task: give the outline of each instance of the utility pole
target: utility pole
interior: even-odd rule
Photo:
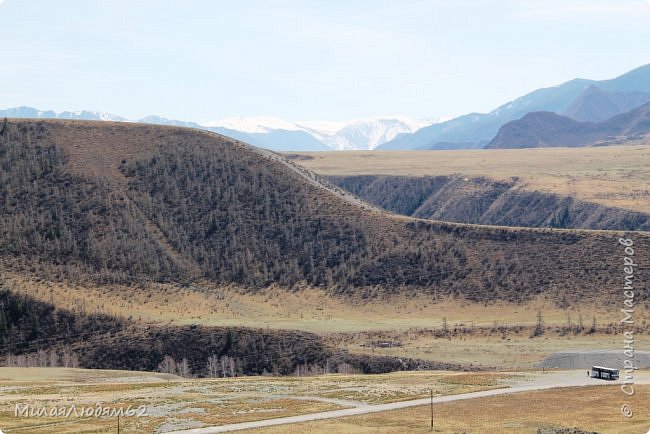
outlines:
[[[431,426],[431,431],[433,431],[434,423],[433,403],[433,392],[431,388],[430,390],[430,403],[431,417],[431,421],[430,428]]]
[[[117,419],[117,434],[120,434],[120,418],[118,414]]]

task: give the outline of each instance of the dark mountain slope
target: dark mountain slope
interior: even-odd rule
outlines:
[[[607,130],[617,130],[620,135],[633,137],[650,133],[650,102],[636,109],[613,117],[601,123],[602,126]]]
[[[650,94],[650,65],[644,65],[620,76],[610,80],[597,81],[582,79],[575,79],[560,85],[536,90],[501,106],[488,113],[473,113],[423,128],[412,134],[400,134],[394,139],[378,147],[379,150],[424,149],[452,149],[451,144],[456,143],[458,149],[463,148],[481,147],[492,139],[501,127],[508,122],[521,118],[528,113],[541,111],[552,112],[570,116],[576,109],[577,100],[584,99],[585,92],[593,85],[610,94],[618,94],[617,98],[626,100],[624,106],[617,112],[610,111],[609,116],[638,107],[643,103],[636,99],[641,94]]]
[[[568,109],[572,101],[591,85],[592,81],[576,79],[559,86],[537,90],[499,107],[487,114],[479,113],[468,114],[448,121],[423,128],[414,133],[408,134],[401,134],[391,141],[381,145],[376,149],[383,150],[420,149],[437,149],[437,143],[445,143],[445,149],[449,149],[449,143],[474,143],[474,147],[479,147],[494,137],[501,126],[530,112],[543,110],[557,112],[563,112]]]
[[[357,298],[406,291],[434,296],[455,295],[474,300],[525,300],[542,293],[558,301],[609,297],[617,289],[619,266],[615,234],[479,227],[414,220],[381,212],[333,189],[313,175],[278,156],[214,134],[182,128],[134,124],[67,121],[11,121],[0,136],[0,205],[0,253],[3,267],[75,282],[144,282],[148,280],[181,282],[201,278],[221,284],[237,284],[254,290],[273,283],[292,290],[304,284],[325,288],[331,292]],[[646,247],[648,237],[639,233],[636,242]],[[578,268],[561,265],[579,263]]]
[[[73,159],[51,141],[45,138],[45,124],[27,125],[10,125],[0,138],[0,249],[6,262],[17,260],[16,266],[39,269],[41,264],[58,275],[64,271],[68,275],[92,273],[99,282],[112,281],[130,281],[137,279],[170,280],[181,277],[182,271],[147,232],[141,212],[124,197],[119,195],[100,179],[78,175],[73,167],[66,167]],[[103,166],[99,156],[79,155],[80,158],[92,158],[95,167],[84,167],[87,171],[110,170]]]
[[[606,137],[614,136],[619,130],[618,128],[607,130],[595,123],[574,121],[573,119],[550,112],[531,112],[519,120],[507,123],[501,128],[495,137],[485,148],[502,148],[562,147],[585,146]]]
[[[465,223],[529,227],[569,228],[650,231],[650,216],[642,213],[604,206],[554,194],[522,189],[516,181],[506,182],[483,178],[468,178],[461,176],[413,177],[373,175],[329,177],[330,181],[371,203],[393,212],[414,217]]]
[[[564,116],[549,112],[531,112],[519,120],[510,122],[503,126],[493,140],[485,148],[518,148],[563,146],[568,147],[586,146],[608,141],[621,140],[621,138],[634,139],[650,133],[650,102],[632,111],[615,116],[603,122],[596,123],[588,122],[579,122]]]
[[[604,91],[596,86],[590,86],[581,96],[574,101],[571,107],[563,114],[575,120],[585,122],[601,122],[619,114],[633,110],[649,102],[650,102],[650,93],[640,92],[621,93],[619,92],[613,93]]]

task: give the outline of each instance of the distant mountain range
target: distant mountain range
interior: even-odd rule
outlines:
[[[394,138],[399,134],[414,132],[423,127],[434,123],[438,120],[417,120],[405,117],[354,120],[338,122],[316,121],[308,121],[296,123],[273,117],[231,118],[210,122],[205,125],[192,122],[173,120],[157,116],[153,116],[132,120],[108,113],[91,111],[63,112],[46,111],[28,107],[18,107],[0,111],[0,117],[19,118],[40,118],[137,122],[188,127],[212,131],[263,148],[279,151],[318,151],[341,150],[363,150],[372,149]]]
[[[590,143],[591,137],[603,138],[604,128],[612,134],[625,130],[625,125],[614,126],[610,123],[596,127],[579,124],[605,122],[618,115],[632,112],[650,101],[650,63],[613,79],[597,81],[584,79],[575,79],[554,87],[539,89],[503,105],[488,113],[472,113],[451,119],[433,119],[417,120],[401,116],[332,122],[326,121],[303,121],[293,122],[273,117],[234,117],[201,124],[153,116],[132,120],[108,113],[88,111],[64,112],[43,111],[29,107],[22,107],[0,110],[0,116],[16,118],[48,118],[137,122],[190,127],[212,131],[263,148],[280,151],[368,150],[463,149],[508,146],[548,146],[582,146]],[[511,141],[522,138],[526,128],[533,128],[522,143]],[[520,118],[522,123],[511,125],[500,134],[501,127]],[[554,133],[560,134],[556,140]]]
[[[646,65],[610,80],[597,81],[582,79],[576,79],[557,86],[537,90],[501,106],[487,114],[473,113],[423,128],[413,133],[400,134],[394,139],[379,146],[380,150],[479,148],[483,147],[493,139],[501,127],[508,122],[519,119],[532,112],[551,112],[580,121],[599,122],[618,114],[632,110],[650,101],[650,65]]]
[[[298,150],[296,146],[302,146],[314,150],[365,150],[372,149],[394,138],[399,134],[414,132],[421,128],[434,123],[438,120],[417,120],[406,117],[397,116],[389,118],[363,119],[339,122],[317,121],[309,121],[291,122],[273,117],[231,118],[210,122],[205,125],[210,128],[220,128],[248,135],[251,139],[253,144],[259,143],[274,150]]]
[[[565,111],[564,115],[577,121],[592,122],[598,122],[603,121],[618,114],[630,111],[650,102],[650,93],[638,92],[620,93],[622,92],[607,92],[596,86],[592,85],[582,94],[577,98],[569,109]]]
[[[88,120],[117,121],[126,121],[126,119],[109,113],[90,111],[66,111],[58,113],[50,110],[47,111],[39,110],[35,108],[22,106],[22,107],[11,108],[3,110],[0,110],[0,116],[11,118],[42,118]]]
[[[640,107],[625,113],[616,115],[609,119],[601,122],[582,122],[550,112],[535,112],[525,115],[522,119],[510,122],[503,126],[495,137],[486,147],[491,148],[563,147],[575,147],[591,145],[606,144],[637,139],[650,134],[650,102]]]

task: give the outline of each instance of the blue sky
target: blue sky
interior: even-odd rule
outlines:
[[[225,117],[271,115],[293,120],[337,120],[398,114],[422,118],[486,111],[536,88],[551,86],[576,77],[600,79],[613,77],[650,61],[650,1],[642,0],[406,0],[402,1],[362,0],[297,1],[279,0],[250,1],[150,0],[0,0],[0,108],[27,105],[56,111],[85,109],[105,111],[132,118],[155,114],[171,118],[204,122]]]

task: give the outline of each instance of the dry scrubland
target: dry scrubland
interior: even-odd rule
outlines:
[[[315,289],[307,289],[295,293],[269,289],[253,294],[232,288],[204,291],[199,288],[182,288],[171,285],[154,286],[148,290],[122,286],[93,288],[23,280],[15,277],[6,279],[10,288],[46,302],[55,299],[58,306],[82,313],[102,312],[128,318],[137,322],[178,325],[199,324],[210,326],[245,326],[275,329],[295,329],[313,332],[323,336],[332,347],[344,348],[351,352],[382,356],[405,357],[475,366],[520,369],[532,368],[543,359],[555,352],[566,350],[608,350],[621,348],[621,335],[612,326],[620,320],[619,311],[607,306],[588,305],[562,310],[548,300],[538,299],[531,303],[522,305],[503,303],[482,304],[448,299],[436,302],[422,297],[408,298],[404,296],[351,304]],[[542,313],[542,319],[547,330],[542,336],[531,338],[532,329],[536,324],[538,311]],[[640,328],[646,328],[648,313],[640,304],[634,316]],[[638,350],[650,349],[650,335],[639,333],[635,336]],[[582,322],[584,330],[578,333],[566,331],[570,322],[574,328]],[[397,342],[399,346],[384,348],[372,343]],[[589,333],[595,317],[598,332]],[[446,321],[449,334],[442,333]],[[454,333],[455,328],[467,331]]]
[[[639,386],[636,390],[641,412],[628,421],[619,413],[619,403],[623,402],[620,389],[615,385],[594,387],[562,389],[507,395],[434,405],[434,432],[440,433],[523,434],[535,433],[539,430],[552,433],[561,428],[577,428],[585,432],[597,432],[601,434],[644,434],[650,425],[650,416],[642,404],[650,401],[650,386]],[[345,418],[270,428],[241,431],[247,434],[292,434],[341,433],[354,434],[425,433],[430,432],[430,409],[426,406]]]
[[[238,325],[279,329],[289,328],[322,333],[370,330],[388,330],[403,331],[412,328],[440,328],[445,318],[450,327],[457,325],[482,327],[489,326],[530,326],[536,324],[538,311],[542,313],[544,323],[549,326],[562,326],[568,323],[577,324],[581,318],[585,327],[590,327],[595,316],[598,327],[619,322],[619,312],[608,305],[586,304],[560,309],[554,301],[539,297],[525,304],[502,302],[479,303],[447,297],[438,299],[423,295],[409,296],[403,294],[368,300],[335,297],[320,289],[306,288],[292,292],[276,287],[266,288],[253,293],[237,286],[217,287],[211,284],[182,287],[178,285],[152,284],[146,287],[118,285],[91,286],[29,280],[12,273],[4,273],[7,287],[19,293],[26,294],[45,302],[55,301],[58,307],[86,313],[104,313],[149,322],[181,324]],[[643,304],[638,304],[635,318],[639,323],[650,320],[650,316]]]
[[[212,426],[423,398],[432,390],[436,397],[529,384],[555,384],[558,378],[580,378],[583,371],[533,372],[413,372],[376,375],[331,375],[311,377],[242,377],[234,379],[187,379],[156,373],[51,368],[0,368],[0,426],[8,432],[51,433],[115,433],[117,418],[65,418],[14,417],[15,405],[29,403],[35,408],[49,408],[74,404],[78,407],[101,405],[110,408],[147,406],[147,417],[121,417],[121,432],[162,432],[208,425]],[[641,371],[636,374],[642,384],[637,384],[635,397],[625,398],[617,385],[603,383],[593,386],[525,392],[434,404],[435,433],[533,433],[540,429],[575,427],[589,432],[610,433],[642,433],[650,425],[648,372]],[[430,409],[428,405],[378,413],[246,431],[251,433],[429,433]],[[618,410],[623,402],[629,403],[635,411],[632,419],[624,419]]]
[[[285,154],[301,165],[322,175],[362,175],[371,174],[413,176],[430,176],[460,174],[471,176],[483,176],[501,180],[509,180],[518,176],[520,185],[526,189],[574,196],[579,199],[604,205],[623,208],[641,212],[650,212],[650,147],[641,145],[609,147],[488,150],[427,151],[365,151],[297,153]]]
[[[235,379],[185,379],[165,374],[54,368],[0,368],[0,427],[10,432],[49,433],[77,433],[81,432],[114,433],[117,425],[116,418],[69,418],[14,417],[15,404],[49,408],[74,404],[78,407],[93,406],[99,401],[103,407],[118,408],[147,406],[147,417],[125,417],[121,419],[121,429],[125,432],[159,432],[193,427],[199,424],[216,425],[287,416],[372,404],[392,402],[426,397],[431,389],[437,395],[447,395],[505,387],[514,379],[523,378],[521,374],[496,373],[411,372],[369,376],[355,375],[332,375],[316,377],[243,377]]]
[[[556,352],[569,351],[615,350],[623,347],[621,334],[609,334],[601,333],[572,335],[550,331],[539,337],[531,338],[529,329],[519,332],[513,331],[492,333],[491,330],[486,330],[483,335],[469,336],[432,337],[430,333],[398,333],[384,332],[380,334],[384,339],[357,333],[333,336],[332,339],[351,352],[383,356],[407,357],[451,363],[459,363],[465,366],[484,367],[495,367],[501,369],[534,369],[545,358]],[[650,335],[635,335],[635,343],[640,352],[650,348]],[[399,341],[401,346],[387,348],[371,347],[366,343],[375,341]]]

